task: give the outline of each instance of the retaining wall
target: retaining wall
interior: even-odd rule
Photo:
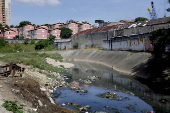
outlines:
[[[4,40],[7,41],[9,43],[24,43],[25,39],[12,39],[8,40]],[[35,43],[36,43],[40,40],[42,39],[34,39]],[[27,42],[30,43],[31,43],[31,39]]]
[[[68,51],[59,51],[59,55],[60,53],[66,61],[69,60],[84,61],[97,63],[108,66],[120,72],[125,73],[131,75],[135,74],[132,72],[134,67],[137,66],[143,62],[147,61],[148,58],[151,57],[151,54],[144,52],[137,52],[119,51],[113,51],[95,50],[70,50]]]

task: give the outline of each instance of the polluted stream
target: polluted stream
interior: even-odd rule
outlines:
[[[140,83],[132,77],[127,75],[122,74],[116,71],[111,68],[98,64],[85,62],[79,62],[75,61],[77,62],[70,62],[76,65],[72,68],[68,70],[68,72],[62,74],[68,77],[67,78],[66,81],[70,84],[66,87],[60,87],[53,91],[52,97],[57,104],[64,107],[77,110],[83,112],[89,112],[96,113],[94,112],[115,113],[130,113],[134,112],[141,113],[170,113],[170,97],[169,95],[157,94],[155,93],[146,86]]]

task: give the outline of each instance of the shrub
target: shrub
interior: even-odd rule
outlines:
[[[8,43],[5,41],[5,37],[0,37],[0,47],[4,46]]]
[[[29,40],[29,38],[27,38],[24,40],[24,44],[28,44]]]
[[[31,44],[35,44],[35,40],[32,39],[31,42]]]
[[[17,35],[16,34],[14,38],[13,36],[13,39],[19,39],[19,36]]]
[[[48,47],[50,43],[50,40],[48,39],[43,39],[45,40],[40,40],[36,43],[35,48],[36,50],[43,49],[46,47]]]

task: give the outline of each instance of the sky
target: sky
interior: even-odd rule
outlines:
[[[46,24],[52,24],[57,23],[59,22],[64,23],[68,20],[72,19],[76,21],[86,21],[93,25],[95,24],[95,20],[103,20],[106,22],[117,22],[121,20],[132,20],[136,18],[137,17],[144,17],[150,19],[150,17],[149,13],[147,9],[150,8],[151,10],[151,1],[153,1],[156,9],[157,16],[158,18],[162,18],[166,12],[166,17],[170,16],[170,11],[169,13],[164,9],[167,9],[170,5],[170,4],[168,4],[167,0],[11,0],[11,12],[12,24],[14,25],[18,25],[22,21],[29,21],[33,24],[39,25]]]

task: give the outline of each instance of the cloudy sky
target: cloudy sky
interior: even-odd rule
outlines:
[[[158,19],[163,17],[165,12],[166,12],[166,16],[170,16],[170,11],[169,13],[165,11],[165,7],[166,9],[170,6],[167,2],[167,0],[11,0],[12,3],[11,8],[12,23],[13,25],[17,25],[22,21],[29,21],[33,24],[39,25],[44,24],[51,24],[60,22],[64,23],[68,20],[72,19],[78,21],[84,20],[87,21],[93,25],[96,19],[100,19],[105,21],[116,22],[122,20],[131,20],[136,18],[137,17],[143,17],[151,19],[149,13],[147,9],[150,8],[151,10],[151,1],[153,1],[155,5],[156,11],[158,15]]]

